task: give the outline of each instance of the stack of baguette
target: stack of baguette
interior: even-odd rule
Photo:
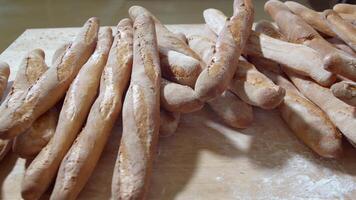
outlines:
[[[261,21],[253,26],[254,8],[251,0],[235,0],[233,4],[233,14],[229,17],[217,9],[206,9],[203,14],[206,24],[203,29],[190,34],[174,33],[165,27],[152,13],[140,6],[134,6],[129,9],[129,18],[121,20],[113,33],[110,27],[99,29],[99,20],[93,17],[88,20],[71,43],[62,45],[55,53],[50,68],[45,62],[45,52],[39,49],[32,50],[22,61],[10,91],[0,106],[0,160],[11,150],[21,157],[32,160],[25,173],[22,184],[22,197],[29,200],[38,199],[55,183],[49,199],[76,199],[94,170],[108,139],[117,120],[122,119],[123,131],[112,179],[112,199],[145,199],[148,190],[159,136],[163,137],[172,135],[178,127],[181,113],[190,113],[200,110],[206,104],[228,125],[234,128],[247,128],[253,121],[253,106],[266,110],[278,109],[281,117],[300,140],[313,151],[323,157],[336,158],[342,154],[342,134],[351,144],[356,145],[356,5],[337,4],[334,8],[320,13],[294,2],[271,0],[265,4],[265,10],[275,22]],[[10,69],[6,63],[0,62],[0,99],[7,85]]]

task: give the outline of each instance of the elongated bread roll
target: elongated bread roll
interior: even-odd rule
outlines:
[[[342,81],[337,83],[336,82],[333,86],[332,84],[331,88],[330,88],[334,96],[338,98],[348,104],[352,106],[356,107],[356,84],[355,82],[347,81]]]
[[[319,155],[328,158],[334,158],[340,155],[342,151],[342,136],[326,114],[317,106],[301,94],[292,83],[282,76],[271,72],[263,72],[274,81],[278,85],[286,89],[286,94],[283,101],[279,107],[279,110],[282,118],[300,140]]]
[[[315,11],[304,6],[303,5],[293,1],[286,1],[284,4],[295,14],[302,18],[302,19],[310,25],[315,29],[320,32],[332,37],[337,36],[327,24],[325,18],[323,18],[322,14]]]
[[[224,92],[228,88],[229,84],[232,79],[237,67],[238,59],[245,45],[251,31],[253,20],[254,10],[253,5],[251,0],[234,0],[234,14],[225,24],[223,29],[219,32],[215,47],[215,52],[211,59],[207,64],[207,68],[205,68],[199,76],[195,85],[195,90],[198,96],[202,101],[206,101],[216,97]]]
[[[167,137],[173,135],[176,131],[178,127],[180,119],[180,115],[182,114],[175,112],[177,113],[170,112],[165,110],[161,108],[160,111],[160,121],[159,136],[162,137]]]
[[[252,105],[260,107],[264,109],[272,109],[278,106],[282,101],[285,94],[285,90],[281,87],[277,86],[268,78],[257,70],[254,65],[245,60],[241,59],[238,65],[238,69],[230,85],[230,90],[238,96],[244,101]]]
[[[121,200],[136,199],[145,199],[149,186],[153,163],[157,146],[160,123],[160,82],[161,76],[159,62],[159,56],[155,28],[153,19],[149,16],[142,14],[135,18],[134,25],[134,45],[133,49],[134,55],[131,82],[124,101],[123,110],[123,131],[117,159],[116,161],[112,183],[112,198]]]
[[[187,85],[193,87],[201,71],[201,67],[200,60],[199,56],[192,50],[189,47],[184,40],[183,40],[175,34],[170,31],[151,13],[146,9],[140,6],[132,6],[129,10],[130,17],[134,20],[137,17],[142,14],[149,16],[154,20],[156,31],[157,36],[157,40],[161,61],[162,76],[167,79],[183,85]]]
[[[91,109],[85,126],[64,158],[60,166],[54,188],[50,199],[57,200],[72,200],[76,199],[88,180],[94,169],[98,161],[113,127],[121,111],[124,91],[126,90],[129,82],[132,64],[132,50],[133,30],[131,20],[127,19],[123,19],[118,25],[113,48],[109,58],[109,63],[105,66],[101,80],[99,96],[95,101]]]
[[[59,113],[58,109],[54,107],[48,111],[40,117],[34,122],[30,128],[23,133],[17,136],[14,140],[12,148],[15,153],[20,157],[28,159],[34,158],[48,143],[54,134],[56,129],[58,118]]]
[[[356,27],[355,27],[350,23],[342,19],[335,11],[331,10],[326,10],[323,12],[324,18],[329,26],[338,36],[340,38],[347,44],[355,51],[356,51]]]
[[[336,79],[335,75],[324,69],[324,63],[323,59],[318,52],[313,49],[300,44],[296,44],[287,42],[262,34],[252,31],[246,45],[246,48],[244,49],[244,53],[250,56],[267,58],[276,62],[283,64],[283,67],[290,69],[299,74],[307,76],[318,82],[320,84],[324,86],[330,86]],[[215,9],[209,9],[209,12],[206,12],[204,16],[206,22],[209,27],[213,29],[218,29],[218,32],[223,26],[225,20],[217,20],[226,17],[222,12]],[[209,24],[211,18],[215,19],[216,24]]]
[[[351,106],[347,104],[335,97],[329,89],[321,86],[306,78],[296,74],[289,72],[287,72],[291,80],[301,93],[323,110],[327,114],[330,119],[348,140],[355,146],[356,142],[356,117],[355,115],[356,111],[356,107]]]
[[[356,5],[341,3],[339,4],[334,5],[333,10],[339,13],[352,14],[356,15]]]
[[[219,34],[224,27],[225,24],[228,20],[227,16],[221,11],[217,9],[211,8],[210,8],[203,11],[203,15],[205,22],[212,31],[217,35],[219,35]]]
[[[22,197],[25,199],[39,199],[40,197],[46,190],[55,177],[57,171],[60,163],[75,139],[87,117],[91,106],[97,94],[97,90],[99,86],[100,76],[107,60],[108,54],[112,41],[112,34],[111,29],[107,28],[100,34],[97,46],[93,54],[82,68],[68,90],[60,114],[55,134],[48,144],[32,162],[25,172],[24,178],[22,184]],[[64,58],[68,53],[69,52],[64,52]],[[98,27],[98,24],[93,25]]]
[[[180,85],[181,84],[171,82],[162,78],[161,81],[160,98],[162,106],[162,107],[168,111],[173,112],[187,113],[194,112],[203,108],[204,104],[198,97],[196,93],[193,89],[188,86]]]
[[[16,105],[3,110],[0,119],[0,138],[12,138],[29,128],[34,121],[51,108],[62,98],[80,69],[90,56],[94,50],[97,39],[97,33],[99,28],[98,19],[94,18],[90,18],[85,24],[72,44],[67,50],[63,57],[57,59],[53,67],[46,71],[36,83],[20,98],[24,99]],[[12,109],[16,107],[15,111]]]
[[[324,62],[324,68],[330,71],[344,76],[353,80],[356,80],[356,59],[341,51],[335,48],[329,43],[321,36],[308,24],[302,19],[291,12],[286,5],[281,2],[277,0],[269,0],[265,5],[265,9],[274,20],[277,24],[280,30],[290,42],[300,43],[308,46],[312,48],[318,52],[323,58]]]
[[[263,20],[256,23],[254,29],[257,32],[262,33],[276,39],[284,40],[284,38],[283,34],[279,31],[277,27],[270,22],[265,20]]]
[[[8,80],[10,73],[10,69],[8,64],[4,62],[1,62],[0,60],[0,100],[1,100],[4,93],[7,87]]]

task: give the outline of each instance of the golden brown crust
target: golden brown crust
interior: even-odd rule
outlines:
[[[87,62],[83,66],[67,92],[59,118],[57,127],[54,136],[46,146],[32,162],[26,170],[22,185],[22,196],[26,199],[38,199],[48,187],[54,178],[59,167],[60,163],[76,137],[86,119],[92,104],[95,99],[100,80],[100,75],[105,65],[112,40],[112,36],[111,29],[104,29],[102,34],[100,34],[98,44],[94,52]],[[68,51],[61,57],[65,57],[69,53]],[[56,62],[62,59],[60,56]],[[94,24],[98,29],[98,24]],[[71,52],[75,55],[77,53]],[[75,41],[72,46],[76,43]]]
[[[65,54],[60,58],[58,58],[53,67],[46,71],[36,83],[22,96],[23,100],[16,105],[16,109],[12,112],[8,112],[4,115],[1,116],[0,123],[0,138],[12,138],[29,128],[34,121],[57,103],[65,94],[71,83],[82,66],[87,60],[94,50],[97,39],[97,33],[99,26],[97,18],[91,18],[86,23],[71,46],[67,50]]]
[[[180,115],[182,114],[175,112],[177,113],[170,112],[165,110],[161,108],[160,111],[160,121],[159,136],[162,137],[168,137],[174,134],[176,131],[178,127],[180,119]]]
[[[123,108],[123,131],[117,159],[115,166],[112,184],[112,198],[124,200],[127,199],[145,199],[148,190],[152,167],[155,155],[159,132],[160,102],[160,82],[161,76],[159,62],[159,56],[155,29],[153,21],[150,16],[144,15],[139,15],[134,22],[134,59],[130,85],[125,98]]]
[[[352,106],[356,107],[356,83],[351,81],[342,81],[337,83],[336,82],[333,86],[332,84],[331,88],[330,88],[334,96],[338,98],[348,104]]]
[[[279,110],[282,118],[300,140],[319,155],[328,158],[334,158],[340,156],[342,149],[342,136],[326,114],[317,106],[306,98],[296,89],[294,85],[281,75],[270,72],[262,71],[278,85],[286,89],[286,94],[282,103],[279,107]]]
[[[1,62],[0,60],[0,100],[1,100],[5,91],[7,87],[8,80],[10,73],[10,69],[8,64],[4,62]]]
[[[202,101],[206,101],[216,97],[217,96],[227,89],[229,84],[232,79],[237,67],[238,59],[241,54],[243,48],[244,48],[252,27],[254,10],[251,0],[234,0],[234,15],[225,23],[224,27],[219,34],[216,42],[214,54],[207,66],[199,76],[195,85],[195,90],[198,96]]]
[[[332,37],[336,36],[336,35],[329,26],[328,26],[326,21],[321,14],[298,3],[293,1],[286,1],[284,4],[295,14],[302,18],[303,20],[313,27],[313,28],[322,33]]]

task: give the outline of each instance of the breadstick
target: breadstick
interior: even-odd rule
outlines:
[[[10,73],[10,69],[8,64],[4,62],[1,62],[0,60],[0,100],[1,100],[4,93],[7,87],[7,84]]]
[[[76,199],[80,192],[83,188],[94,170],[113,127],[121,111],[123,94],[128,86],[132,64],[132,38],[133,30],[131,20],[127,19],[123,19],[119,23],[117,28],[118,32],[113,46],[114,51],[110,52],[110,56],[114,56],[114,62],[110,62],[105,66],[101,80],[99,96],[95,101],[91,109],[85,126],[64,158],[60,166],[54,188],[50,199],[57,200]]]
[[[245,60],[241,59],[240,60],[238,65],[238,69],[230,85],[229,89],[244,101],[252,105],[260,107],[264,109],[272,109],[278,106],[281,102],[285,94],[285,90],[281,87],[277,86],[270,80],[256,69],[255,66]]]
[[[110,28],[104,29],[102,34],[100,34],[97,46],[93,54],[84,65],[71,85],[65,98],[60,114],[56,131],[50,142],[39,154],[32,162],[26,171],[22,184],[22,197],[26,199],[38,199],[46,190],[55,177],[57,171],[60,163],[75,139],[87,117],[91,106],[96,96],[101,74],[106,62],[112,41],[112,33]],[[100,27],[96,23],[97,28]],[[69,53],[66,51],[65,55]]]
[[[324,86],[330,86],[334,82],[336,78],[333,74],[328,71],[324,70],[324,63],[318,52],[310,48],[300,44],[295,44],[276,39],[269,36],[252,31],[246,45],[246,48],[244,49],[244,53],[250,56],[257,57],[262,57],[267,58],[276,62],[281,63],[285,67],[292,70],[297,73],[310,77],[316,81],[320,84]],[[209,8],[210,12],[205,13],[204,18],[210,28],[212,25],[208,23],[210,18],[220,19],[223,13],[215,9],[210,9]],[[219,24],[219,28],[225,22],[221,20],[214,25]]]
[[[327,24],[326,20],[322,17],[321,13],[319,13],[315,11],[304,6],[303,5],[293,1],[286,1],[284,4],[296,15],[300,17],[307,23],[311,26],[318,31],[327,35],[328,36],[335,37],[336,35],[333,31]]]
[[[341,3],[334,5],[333,9],[335,12],[348,14],[352,14],[356,15],[356,5]]]
[[[335,11],[331,10],[326,10],[323,12],[324,18],[329,26],[338,36],[340,38],[347,44],[355,51],[356,51],[356,27],[342,19]]]
[[[283,35],[271,22],[264,20],[263,20],[256,23],[254,29],[257,32],[262,33],[276,39],[284,40],[284,36]]]
[[[9,140],[4,140],[0,139],[0,161],[4,160],[3,159],[11,149],[12,144],[12,140],[11,139]]]
[[[201,71],[201,67],[200,60],[199,56],[192,50],[189,47],[182,39],[175,34],[170,31],[151,13],[146,9],[142,7],[138,6],[132,6],[129,10],[130,17],[134,20],[138,15],[144,14],[151,17],[154,21],[157,35],[157,39],[159,51],[161,59],[162,76],[169,80],[176,82],[183,85],[187,85],[193,87]]]
[[[342,41],[339,39],[335,37],[333,38],[328,38],[327,41],[337,48],[345,52],[354,57],[356,57],[356,52],[347,45]]]
[[[203,15],[205,22],[212,31],[217,35],[219,35],[219,34],[224,27],[225,24],[228,20],[224,13],[219,10],[211,8],[204,10]]]
[[[181,84],[171,82],[162,78],[161,81],[161,85],[160,96],[162,107],[168,111],[173,112],[187,113],[194,112],[203,108],[204,102],[200,101],[194,90],[188,86],[180,85]]]
[[[149,186],[153,163],[156,151],[158,139],[160,119],[160,80],[161,76],[159,62],[159,56],[155,28],[153,19],[149,16],[143,14],[136,17],[134,24],[134,45],[133,50],[134,54],[134,58],[130,85],[125,98],[123,108],[123,131],[117,159],[115,165],[112,183],[112,198],[121,200],[130,199],[145,199]]]
[[[333,158],[339,156],[342,151],[342,137],[335,126],[330,120],[328,116],[317,106],[306,98],[296,89],[294,85],[281,75],[270,72],[262,71],[278,85],[286,89],[286,94],[282,103],[280,104],[279,109],[281,116],[286,123],[300,140],[319,155],[328,158]]]
[[[177,130],[180,119],[180,113],[175,113],[167,111],[161,108],[160,111],[160,121],[159,136],[162,137],[167,137],[173,135],[176,131]]]
[[[12,150],[20,157],[28,159],[34,158],[47,144],[50,140],[54,134],[56,129],[58,118],[59,112],[56,108],[52,108],[36,120],[29,129],[15,138],[13,143]]]
[[[274,20],[277,24],[283,34],[289,41],[297,43],[303,44],[312,48],[318,52],[322,56],[324,60],[324,68],[332,72],[342,75],[351,79],[356,80],[356,59],[335,48],[330,44],[322,37],[309,25],[299,17],[293,14],[288,8],[288,7],[281,2],[277,0],[269,0],[265,5],[265,9]]]
[[[348,104],[352,106],[356,107],[356,84],[355,82],[347,81],[342,81],[337,83],[336,82],[333,86],[332,84],[331,88],[330,88],[334,96],[338,98]]]
[[[36,83],[21,97],[23,100],[11,108],[16,107],[16,111],[12,111],[5,110],[1,116],[0,123],[0,138],[12,138],[28,129],[35,120],[51,108],[64,96],[70,84],[77,74],[79,70],[93,52],[97,38],[97,33],[99,26],[97,18],[91,18],[86,23],[71,46],[67,50],[63,57],[57,59],[53,67],[46,71]]]
[[[335,97],[329,89],[321,86],[306,78],[296,74],[287,71],[288,75],[294,84],[302,94],[314,103],[324,111],[328,116],[333,123],[351,143],[355,146],[356,142],[356,133],[355,135],[356,127],[356,119],[355,115],[356,111],[356,107],[351,106],[347,104]]]

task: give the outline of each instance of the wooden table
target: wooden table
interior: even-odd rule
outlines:
[[[345,155],[339,160],[329,160],[321,158],[315,154],[298,140],[281,119],[277,110],[267,111],[259,109],[254,109],[255,119],[253,124],[249,128],[242,130],[233,129],[225,125],[207,107],[201,111],[183,116],[177,132],[174,136],[160,139],[158,154],[155,164],[149,198],[153,200],[163,200],[178,199],[185,200],[270,199],[356,199],[356,151],[345,141]],[[71,41],[77,32],[78,28],[57,28],[55,29],[33,29],[27,30],[7,49],[0,55],[0,59],[9,63],[12,68],[11,80],[13,80],[18,66],[21,60],[28,51],[35,48],[41,48],[45,50],[47,63],[49,64],[55,49],[65,42]],[[96,169],[89,182],[80,195],[80,199],[108,199],[110,195],[111,178],[121,133],[121,119],[119,119],[116,126]],[[0,199],[20,199],[20,187],[25,165],[25,160],[17,158],[15,154],[10,154],[0,163]],[[174,31],[186,33],[198,30],[202,25],[172,25],[168,28]]]

